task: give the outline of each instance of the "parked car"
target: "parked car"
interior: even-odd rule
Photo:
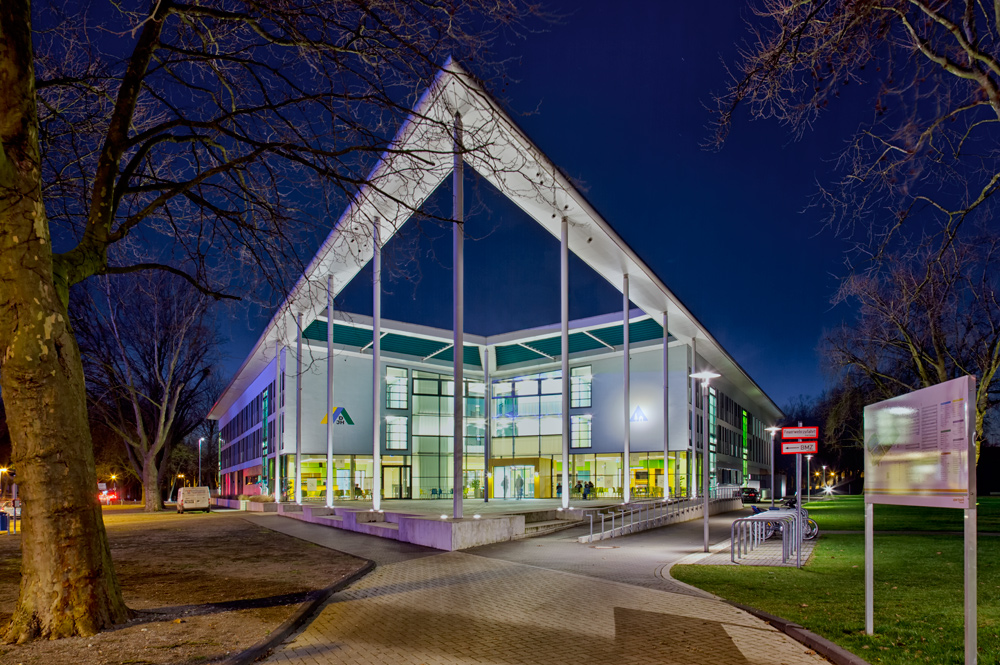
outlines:
[[[111,505],[117,499],[117,495],[113,492],[109,491],[105,491],[99,494],[99,499],[101,503],[107,505]]]
[[[741,490],[741,498],[744,503],[757,503],[760,499],[760,494],[758,488],[748,487],[743,487]]]

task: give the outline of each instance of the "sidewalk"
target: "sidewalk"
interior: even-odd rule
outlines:
[[[250,517],[257,524],[377,561],[377,570],[329,600],[310,624],[280,647],[267,662],[300,665],[382,663],[433,664],[516,663],[553,665],[591,663],[704,665],[792,665],[827,662],[811,650],[741,610],[668,579],[663,569],[688,553],[700,550],[701,523],[669,527],[589,546],[571,542],[569,533],[488,546],[465,552],[440,552],[357,534],[350,535],[277,517]],[[713,542],[727,537],[730,518],[712,519]]]

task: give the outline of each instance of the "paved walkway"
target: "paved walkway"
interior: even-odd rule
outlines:
[[[663,528],[590,546],[572,542],[573,533],[564,532],[546,537],[448,553],[270,516],[250,516],[253,522],[333,548],[376,560],[377,569],[327,602],[311,623],[281,646],[267,662],[300,665],[382,663],[419,665],[493,663],[567,665],[597,663],[677,665],[792,665],[822,663],[827,661],[749,614],[670,580],[662,571],[681,556],[701,549],[701,522]],[[712,521],[713,543],[727,537],[732,514]]]

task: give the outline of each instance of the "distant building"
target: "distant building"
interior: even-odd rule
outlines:
[[[720,375],[708,387],[709,485],[767,485],[772,453],[766,428],[782,417],[779,409],[486,93],[454,63],[449,63],[424,97],[373,174],[372,183],[347,210],[208,417],[219,420],[222,494],[279,492],[283,500],[341,500],[355,498],[453,498],[457,483],[464,498],[582,498],[578,485],[592,496],[628,498],[701,493],[702,386],[689,375],[709,369]],[[329,311],[332,300],[378,252],[379,247],[453,170],[448,129],[455,113],[461,115],[466,161],[559,239],[565,256],[571,252],[621,290],[639,308],[623,312],[487,337],[461,334],[461,358],[454,358],[456,332],[381,319],[375,287],[374,318]],[[459,425],[463,440],[460,471],[455,470],[454,375],[463,374],[464,396]],[[574,295],[565,283],[560,291],[563,306]],[[464,276],[461,269],[454,275],[459,293]],[[626,338],[631,360],[625,370]]]

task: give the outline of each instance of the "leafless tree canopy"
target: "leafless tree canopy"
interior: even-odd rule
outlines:
[[[925,230],[931,223],[945,235],[956,235],[970,217],[987,209],[1000,183],[1000,156],[996,125],[1000,118],[1000,10],[992,3],[924,0],[760,0],[754,8],[753,37],[742,49],[729,89],[718,98],[714,143],[719,146],[728,134],[737,109],[745,106],[753,117],[776,119],[798,134],[813,127],[827,109],[836,114],[840,97],[860,85],[870,103],[868,118],[851,138],[840,160],[842,179],[831,187],[824,187],[819,200],[835,230],[851,234],[858,230],[882,252],[896,233],[915,215],[923,215],[916,225]]]
[[[512,36],[533,8],[521,0],[425,0],[290,2],[221,1],[191,4],[161,0],[145,10],[119,11],[104,2],[89,6],[36,3],[34,8],[37,84],[46,213],[55,228],[56,273],[71,286],[91,275],[157,267],[184,275],[206,292],[219,296],[244,292],[253,280],[300,274],[301,262],[312,249],[317,226],[327,229],[364,180],[374,160],[386,149],[399,124],[449,53],[482,64],[484,76],[497,72],[490,50],[494,41]]]
[[[836,299],[858,306],[857,319],[826,336],[827,357],[835,370],[843,370],[842,392],[856,394],[860,391],[874,401],[966,375],[977,377],[976,416],[977,445],[982,442],[986,418],[1000,402],[1000,305],[997,294],[1000,283],[1000,233],[980,228],[980,233],[967,239],[954,239],[942,250],[940,236],[929,237],[910,251],[888,254],[877,269],[850,276],[843,281]]]
[[[143,485],[145,507],[149,511],[161,510],[161,464],[172,448],[201,424],[220,386],[213,373],[217,369],[219,344],[208,309],[208,298],[172,274],[148,273],[99,277],[87,290],[75,289],[71,312],[83,358],[91,413],[124,442],[130,465]]]

